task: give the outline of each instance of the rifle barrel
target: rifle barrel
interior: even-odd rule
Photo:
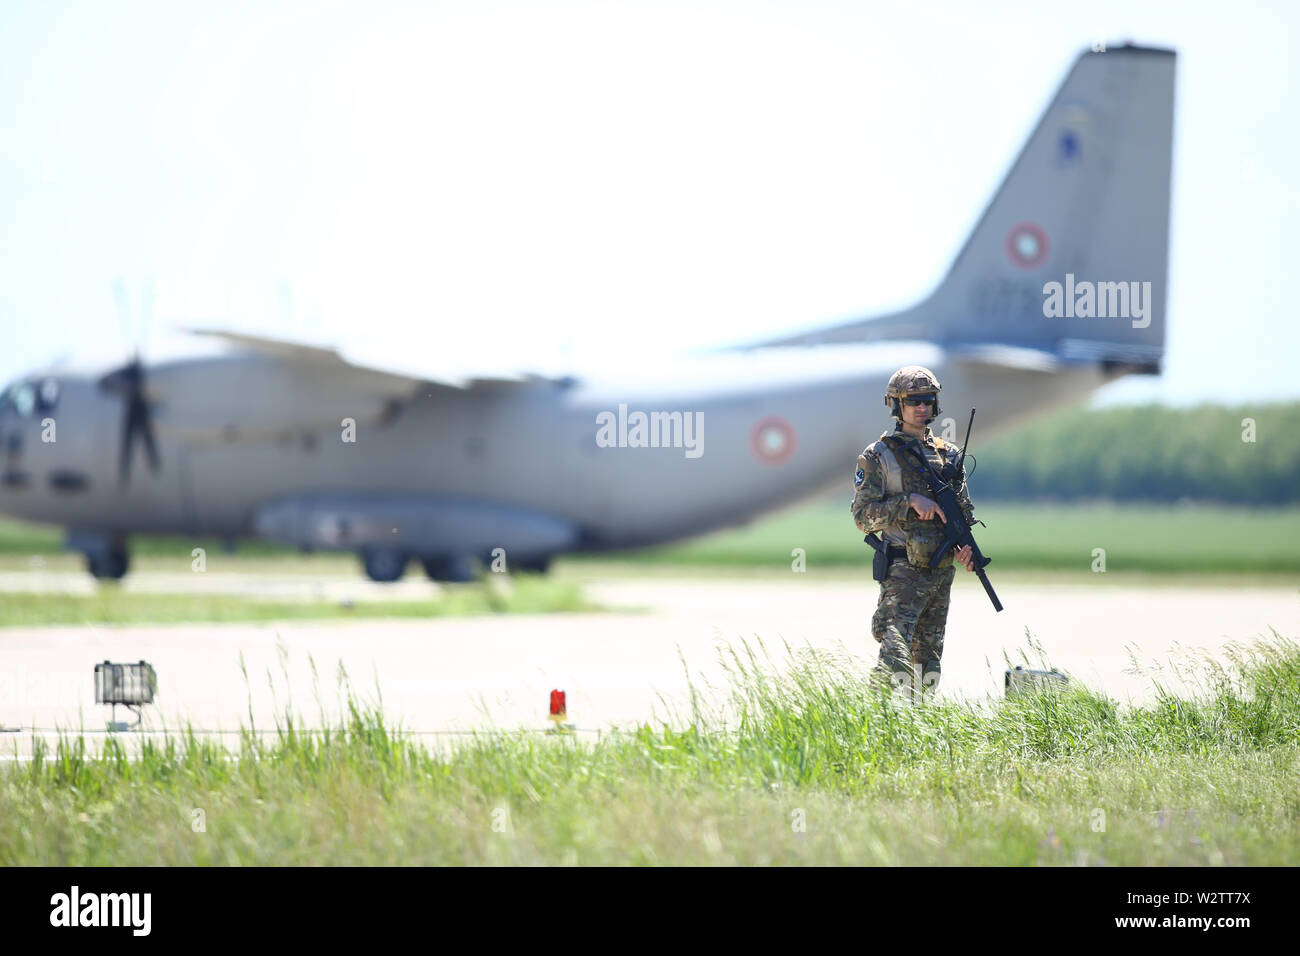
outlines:
[[[976,573],[997,612],[1001,612],[1003,607],[994,590],[984,570],[980,569]]]

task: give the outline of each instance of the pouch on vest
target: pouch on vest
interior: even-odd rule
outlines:
[[[908,536],[906,544],[907,558],[910,564],[919,568],[929,568],[930,558],[942,543],[943,539],[943,532],[928,528],[914,529]],[[937,569],[950,567],[953,563],[953,555],[951,549],[938,564]]]

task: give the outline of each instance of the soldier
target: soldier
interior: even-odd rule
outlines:
[[[932,372],[922,366],[905,366],[889,379],[885,400],[897,422],[892,432],[886,432],[859,455],[851,511],[857,528],[864,533],[879,532],[888,551],[878,605],[872,621],[872,635],[880,645],[877,675],[911,698],[914,679],[923,695],[937,688],[955,561],[974,571],[971,549],[965,546],[948,553],[933,570],[928,562],[943,538],[943,514],[937,503],[928,496],[929,488],[910,452],[923,454],[935,474],[947,463],[956,464],[961,449],[933,434],[927,425],[938,416],[940,383]],[[964,470],[954,484],[958,499],[968,521],[973,521],[973,509],[966,487]]]

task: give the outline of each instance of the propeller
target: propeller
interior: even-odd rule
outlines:
[[[157,475],[161,466],[154,431],[151,407],[146,396],[146,374],[141,358],[140,339],[136,339],[134,356],[127,364],[101,377],[97,385],[103,392],[119,395],[125,403],[122,435],[119,460],[119,482],[124,488],[129,482],[133,446],[138,439],[143,443],[151,471]],[[130,304],[125,286],[120,279],[114,282],[113,291],[125,335],[130,341]],[[141,306],[142,339],[152,317],[153,284],[146,281],[142,287]]]

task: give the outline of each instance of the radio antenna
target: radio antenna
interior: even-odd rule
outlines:
[[[964,465],[964,461],[969,444],[973,421],[975,414],[975,408],[972,409],[965,440],[962,446],[962,452],[958,464],[957,475],[960,477],[963,473]]]

